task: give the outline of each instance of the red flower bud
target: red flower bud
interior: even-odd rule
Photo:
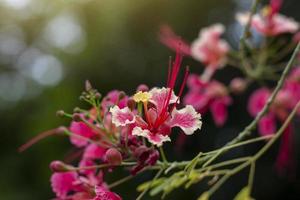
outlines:
[[[245,90],[247,86],[247,81],[245,79],[239,78],[234,78],[230,83],[230,89],[231,89],[233,93],[238,94],[239,94],[245,91]]]
[[[138,86],[137,91],[137,92],[141,91],[142,92],[146,92],[150,89],[149,88],[147,85],[143,84],[142,84]]]
[[[61,161],[55,160],[57,161],[52,161],[50,164],[50,169],[54,172],[64,172],[72,170],[72,166],[70,165],[68,165],[64,163]]]
[[[110,164],[114,166],[120,165],[122,162],[122,156],[120,152],[114,148],[111,148],[107,150],[105,156],[105,160]]]

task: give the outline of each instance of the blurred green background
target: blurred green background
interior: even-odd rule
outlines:
[[[88,78],[103,95],[111,89],[119,89],[131,94],[140,83],[145,83],[151,86],[163,86],[166,75],[168,59],[173,53],[158,42],[157,35],[160,25],[167,23],[180,35],[190,41],[197,37],[200,28],[217,22],[224,23],[229,27],[225,36],[234,48],[242,28],[234,22],[234,12],[249,9],[251,0],[187,0],[40,0],[0,0],[0,119],[1,123],[0,146],[0,200],[37,200],[54,198],[48,181],[51,173],[48,167],[50,161],[64,158],[68,153],[71,146],[67,138],[52,137],[40,142],[22,154],[16,152],[19,146],[40,132],[61,125],[67,125],[68,121],[56,117],[55,112],[61,108],[70,112],[75,106],[85,106],[77,99],[83,89],[83,83]],[[203,118],[206,122],[197,141],[188,141],[190,145],[186,145],[182,152],[175,154],[170,145],[168,151],[173,159],[191,158],[198,150],[208,150],[224,143],[235,135],[250,119],[245,110],[246,97],[240,97],[236,99],[237,106],[230,108],[230,112],[235,114],[235,120],[231,121],[221,130],[215,128],[209,116]],[[258,166],[257,186],[254,190],[254,196],[258,199],[298,199],[300,187],[299,175],[289,178],[277,176],[272,167],[276,153],[276,148]],[[215,199],[230,199],[246,183],[246,174],[241,173],[216,194]],[[193,199],[200,194],[205,185],[193,187],[189,192],[178,191],[170,195],[167,199]],[[299,20],[299,1],[287,0],[283,11]],[[136,182],[115,189],[127,200],[134,199]],[[202,71],[200,64],[186,57],[183,64],[191,66],[192,73]],[[226,82],[234,74],[229,71],[221,71],[216,75]],[[258,147],[236,151],[235,155],[251,152]],[[150,176],[140,177],[137,182],[151,177]]]

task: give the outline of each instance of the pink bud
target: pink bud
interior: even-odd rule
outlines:
[[[52,161],[50,164],[50,169],[54,172],[63,172],[70,171],[72,168],[72,166],[66,164],[61,161],[55,160],[57,161]]]
[[[82,121],[81,116],[79,113],[74,113],[72,117],[73,119],[73,121],[78,122]]]
[[[105,160],[110,164],[114,166],[120,165],[122,162],[122,156],[120,152],[114,148],[111,148],[107,150],[105,154]]]
[[[230,86],[229,86],[232,92],[236,94],[240,94],[240,93],[244,92],[247,86],[247,83],[245,79],[239,78],[235,78],[230,82]]]
[[[129,100],[128,98],[127,105],[131,110],[134,110],[136,106],[136,102],[131,98]]]
[[[143,92],[147,92],[149,89],[147,85],[143,84],[142,84],[138,86],[137,91],[137,92],[142,91]]]
[[[88,91],[92,90],[93,88],[89,80],[86,80],[85,83],[85,90]]]

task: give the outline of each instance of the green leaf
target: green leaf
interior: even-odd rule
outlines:
[[[244,187],[239,193],[238,193],[234,199],[235,200],[253,200],[253,198],[251,198],[250,194],[250,190],[249,186]]]
[[[209,200],[209,193],[207,192],[205,192],[200,195],[202,196],[199,196],[197,200]]]
[[[160,178],[158,179],[154,180],[156,181],[152,181],[152,180],[141,184],[137,187],[137,191],[140,192],[144,191],[145,190],[149,187],[150,183],[151,185],[152,183],[151,188],[153,188],[161,184],[165,179],[166,178]]]

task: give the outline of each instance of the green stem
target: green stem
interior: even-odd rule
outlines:
[[[164,168],[161,168],[157,173],[151,182],[148,186],[136,199],[137,200],[141,200],[143,197],[148,191],[152,186],[154,182],[158,179],[164,170]]]
[[[255,172],[255,163],[251,163],[249,175],[248,183],[249,191],[252,191],[253,184],[254,180]]]
[[[165,154],[162,146],[158,148],[160,149],[159,150],[164,164],[165,165],[169,164],[168,163],[167,158],[166,160],[166,155]]]
[[[238,166],[229,172],[225,175],[208,191],[210,195],[214,193],[223,183],[225,183],[228,178],[237,173],[246,167],[254,163],[267,151],[282,134],[284,131],[288,126],[293,118],[296,114],[300,107],[300,101],[299,101],[285,121],[278,131],[275,133],[274,137],[265,144],[263,148],[259,150],[256,154],[247,161]]]
[[[239,42],[240,50],[240,57],[242,64],[245,68],[246,75],[252,77],[252,68],[251,64],[247,61],[246,48],[247,46],[246,41],[250,34],[250,30],[252,19],[257,9],[258,5],[258,2],[259,4],[260,0],[254,0],[251,7],[249,19],[246,24],[241,38],[240,39],[240,44]]]

